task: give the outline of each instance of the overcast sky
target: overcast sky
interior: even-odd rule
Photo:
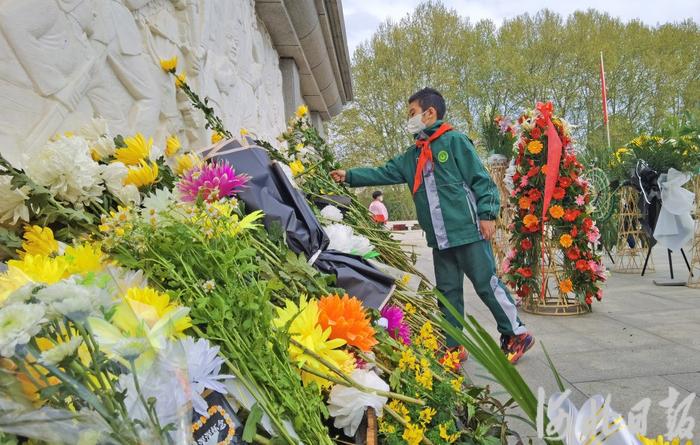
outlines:
[[[650,25],[669,22],[680,21],[686,18],[693,18],[696,22],[700,22],[700,0],[582,0],[578,1],[564,0],[442,0],[445,5],[456,10],[463,16],[468,16],[473,21],[487,18],[499,25],[503,20],[528,12],[532,13],[544,8],[566,15],[578,10],[593,8],[607,12],[624,20],[639,19]],[[380,23],[389,18],[397,20],[409,13],[422,1],[419,0],[342,0],[345,18],[348,43],[352,54],[359,43],[370,38]]]

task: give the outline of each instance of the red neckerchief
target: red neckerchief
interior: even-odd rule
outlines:
[[[420,139],[416,140],[416,147],[420,149],[419,157],[417,163],[413,188],[413,194],[415,194],[422,182],[423,178],[422,173],[424,168],[429,160],[432,165],[433,161],[432,151],[430,145],[430,144],[448,131],[453,129],[449,123],[442,123],[440,127],[427,139]]]

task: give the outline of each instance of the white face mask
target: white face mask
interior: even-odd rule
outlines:
[[[406,127],[407,132],[414,135],[425,129],[427,125],[422,121],[422,117],[425,112],[417,114],[407,120]]]

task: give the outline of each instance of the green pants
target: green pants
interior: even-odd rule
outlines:
[[[464,313],[463,279],[465,274],[471,282],[477,294],[487,306],[497,322],[498,331],[502,334],[509,335],[516,335],[524,333],[526,329],[518,317],[517,309],[511,296],[497,276],[493,254],[490,243],[484,240],[443,250],[433,249],[433,257],[437,288],[457,310],[460,314]],[[440,308],[443,314],[450,323],[461,330],[462,326],[440,303]],[[448,336],[447,342],[449,347],[457,346],[456,342]]]

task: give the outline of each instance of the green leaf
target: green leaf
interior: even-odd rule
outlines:
[[[257,430],[257,426],[261,419],[263,415],[263,411],[258,403],[255,403],[253,406],[245,424],[242,436],[242,440],[246,442],[252,442],[256,434]]]

